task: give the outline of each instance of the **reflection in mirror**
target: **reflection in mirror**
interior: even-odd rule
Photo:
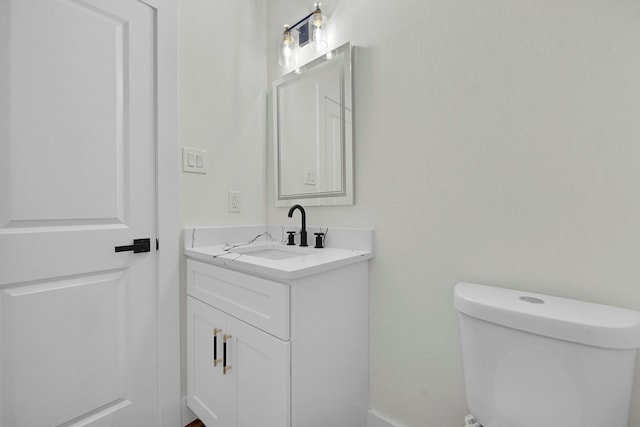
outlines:
[[[353,151],[351,45],[348,43],[284,76],[273,84],[275,167],[275,206],[290,206],[297,203],[308,205],[338,205],[353,204]]]

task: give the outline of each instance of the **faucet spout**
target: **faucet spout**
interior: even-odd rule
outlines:
[[[301,237],[300,246],[304,247],[308,246],[307,242],[306,219],[306,214],[304,209],[301,205],[297,204],[290,208],[287,216],[291,219],[295,210],[299,210],[301,214],[301,229],[300,233]]]

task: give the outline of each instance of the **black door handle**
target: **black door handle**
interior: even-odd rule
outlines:
[[[123,246],[115,246],[115,252],[132,251],[136,253],[150,252],[150,238],[144,239],[134,239],[133,245]]]

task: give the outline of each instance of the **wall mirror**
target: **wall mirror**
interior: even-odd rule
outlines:
[[[274,154],[275,168],[275,206],[288,206],[298,203],[310,206],[329,205],[349,205],[354,203],[352,101],[352,45],[347,43],[287,74],[273,83]]]

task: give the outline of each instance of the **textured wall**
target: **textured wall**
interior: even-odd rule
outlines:
[[[640,309],[640,24],[640,4],[636,0],[488,1],[448,0],[336,0],[324,2],[334,25],[334,45],[349,40],[358,46],[355,67],[356,206],[348,207],[314,207],[307,210],[307,221],[311,225],[373,227],[376,231],[377,258],[371,264],[371,337],[370,406],[402,426],[459,426],[466,412],[456,314],[452,306],[452,287],[461,280],[518,288]],[[310,0],[267,0],[268,82],[278,77],[276,41],[283,24],[293,22],[312,8]],[[289,223],[284,209],[273,208],[273,185],[270,180],[267,195],[267,217],[270,223]],[[640,426],[640,371],[636,375],[631,424]],[[268,175],[272,174],[272,149],[268,146]]]

